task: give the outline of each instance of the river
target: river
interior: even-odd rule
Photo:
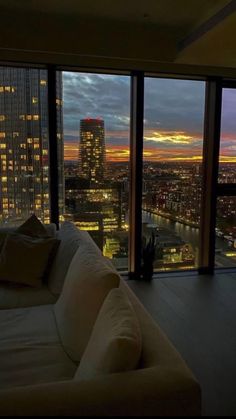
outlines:
[[[151,213],[147,211],[142,211],[142,217],[143,222],[147,222],[155,225],[159,227],[167,229],[172,232],[174,232],[180,237],[187,243],[190,243],[195,251],[196,252],[199,247],[199,229],[181,223],[176,221],[176,222],[155,214]],[[224,251],[229,250],[227,243],[224,239],[216,237],[216,248]]]

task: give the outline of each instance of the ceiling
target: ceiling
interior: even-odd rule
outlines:
[[[170,27],[182,26],[187,27],[193,26],[200,23],[214,14],[231,1],[229,0],[146,0],[144,1],[130,0],[34,0],[0,0],[0,8],[6,8],[13,13],[20,11],[33,13],[44,12],[52,15],[57,14],[77,15],[81,17],[94,17],[97,19],[109,19],[120,21],[141,23],[146,21],[158,25],[164,25]]]
[[[118,61],[129,62],[129,66],[138,66],[140,62],[159,63],[175,63],[185,65],[236,68],[236,0],[125,0],[0,0],[1,17],[0,36],[0,55],[3,59],[18,60],[20,59],[73,64],[82,61],[90,64],[92,60],[113,60],[118,66]]]

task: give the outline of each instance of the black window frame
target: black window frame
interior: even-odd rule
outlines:
[[[129,75],[131,79],[131,108],[130,131],[130,200],[129,204],[130,212],[129,247],[129,278],[139,278],[141,270],[141,254],[142,192],[142,169],[144,94],[144,77],[154,77],[199,80],[206,81],[206,91],[204,125],[203,152],[203,189],[201,207],[199,266],[198,270],[199,274],[206,273],[213,274],[216,269],[214,265],[215,251],[216,205],[218,196],[236,196],[236,184],[218,184],[218,175],[220,140],[222,97],[223,88],[236,88],[236,80],[216,76],[181,74],[166,72],[153,72],[107,69],[70,66],[29,63],[8,63],[1,62],[0,66],[11,67],[25,67],[46,69],[48,73],[48,107],[49,129],[49,162],[50,184],[50,219],[59,227],[58,163],[57,146],[57,119],[56,96],[56,71],[69,71],[106,74]]]

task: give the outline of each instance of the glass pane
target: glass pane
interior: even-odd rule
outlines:
[[[156,238],[156,244],[154,266],[155,270],[172,270],[198,268],[199,232],[202,172],[203,123],[204,115],[205,83],[200,81],[145,78],[145,99],[144,108],[145,116],[143,157],[144,161],[143,170],[143,245],[147,244],[153,232]]]
[[[56,74],[56,97],[57,119],[57,141],[58,163],[58,191],[59,203],[58,201],[59,209],[59,215],[64,213],[65,201],[65,188],[64,165],[64,147],[63,124],[63,108],[62,91],[63,83],[62,72],[58,71]]]
[[[73,221],[78,228],[88,231],[106,256],[111,259],[118,270],[126,271],[128,267],[128,235],[129,153],[130,78],[126,76],[63,72],[62,76],[63,86],[63,110],[65,198],[61,210],[60,219]]]
[[[17,225],[22,223],[31,213],[35,213],[40,220],[47,224],[50,220],[49,191],[48,144],[48,124],[47,71],[39,69],[0,67],[0,175],[1,179],[0,186],[0,225]]]
[[[218,179],[219,183],[236,183],[236,129],[236,89],[228,89],[224,88],[222,96],[222,107],[221,130],[220,146],[219,167],[219,175]]]
[[[215,267],[232,267],[236,266],[236,197],[218,197],[217,202],[216,236],[215,263]]]

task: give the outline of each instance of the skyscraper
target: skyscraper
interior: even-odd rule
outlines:
[[[95,119],[87,118],[80,121],[80,135],[79,158],[79,168],[80,176],[86,179],[90,180],[91,184],[97,184],[102,183],[104,179],[105,165],[105,148],[104,125],[104,121],[98,118]]]
[[[43,69],[0,67],[0,224],[6,223],[17,224],[23,221],[33,212],[44,222],[50,222],[49,175],[48,117],[47,78],[47,71]],[[58,143],[59,176],[60,188],[59,194],[62,195],[63,181],[62,167],[63,145],[61,109],[61,80],[57,87],[58,94],[57,107],[59,116],[57,129]]]

